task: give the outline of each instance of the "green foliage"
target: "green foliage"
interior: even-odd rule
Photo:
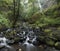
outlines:
[[[10,15],[8,16],[10,10],[11,13],[12,9],[10,8],[12,8],[11,4],[12,6],[12,0],[7,0],[9,1],[5,0],[0,0],[0,21],[1,27],[3,25],[7,27],[11,27],[12,24],[11,24],[9,19],[8,19]]]
[[[60,4],[55,4],[57,5],[54,5],[51,7],[47,9],[42,13],[33,14],[36,15],[31,18],[33,19],[29,19],[31,20],[35,20],[34,25],[35,23],[36,25],[41,27],[44,26],[51,25],[55,25],[60,24]],[[36,20],[34,19],[36,17],[37,19]],[[40,15],[41,15],[41,16],[40,17]],[[32,22],[33,21],[31,21],[31,22]],[[33,17],[34,17],[34,18],[33,18]]]
[[[10,23],[10,21],[6,18],[5,17],[5,16],[0,14],[0,22],[1,26],[4,25],[8,27],[9,27]]]
[[[46,11],[45,14],[46,15],[45,20],[47,22],[50,24],[54,25],[55,24],[60,24],[60,3],[58,6],[58,4],[54,6],[53,6]],[[47,18],[46,19],[46,17],[47,17]]]
[[[40,26],[40,27],[48,25],[53,25],[60,24],[60,4],[53,5],[53,6],[44,10],[44,12],[40,13],[39,10],[40,9],[38,5],[38,7],[35,5],[39,4],[35,2],[37,2],[37,0],[30,0],[26,2],[28,3],[25,3],[26,0],[25,1],[21,0],[20,1],[20,9],[19,7],[20,11],[19,9],[20,15],[18,19],[27,20],[27,22],[32,23],[32,25]],[[2,19],[4,20],[5,18],[5,20],[4,24],[6,22],[8,25],[10,20],[11,24],[14,22],[15,18],[13,15],[13,7],[14,9],[13,4],[13,0],[7,0],[9,1],[5,0],[1,0],[0,3],[1,11],[0,9],[0,14],[2,14]],[[15,12],[16,10],[15,16],[18,17],[17,14],[18,16],[17,8],[18,10],[18,2],[19,1],[15,0],[16,2],[15,1],[16,6],[15,7]],[[59,0],[56,1],[59,2],[60,2]],[[7,18],[8,21],[6,21]],[[3,3],[3,4],[2,5],[2,3]],[[1,20],[1,22],[2,22],[2,21]]]
[[[57,4],[51,7],[45,11],[45,15],[50,16],[52,18],[60,17],[60,11],[59,13],[60,9],[60,4]],[[53,16],[52,17],[52,15],[53,15]]]

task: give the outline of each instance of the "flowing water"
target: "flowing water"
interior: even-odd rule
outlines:
[[[0,41],[4,41],[2,42],[0,42],[0,46],[6,46],[4,48],[0,49],[0,51],[20,51],[18,50],[23,51],[59,51],[57,50],[56,49],[51,47],[47,47],[46,49],[41,48],[37,46],[35,46],[31,43],[28,42],[29,38],[27,35],[26,41],[24,43],[14,44],[10,46],[6,44],[8,43],[6,43],[7,39],[5,37],[1,38],[0,37]],[[35,41],[36,37],[35,36],[32,40],[32,42]]]
[[[26,36],[26,40],[22,43],[20,42],[12,45],[8,45],[7,42],[9,40],[4,37],[0,37],[0,51],[60,51],[55,49],[55,48],[47,46],[46,48],[45,48],[41,46],[41,47],[33,45],[33,42],[36,41],[36,36],[32,30],[28,31],[28,34]],[[23,31],[23,35],[27,34],[25,33],[27,32]],[[2,47],[2,48],[1,49],[1,47]]]
[[[7,43],[7,39],[5,37],[1,37],[3,38],[0,38],[0,46],[5,46],[9,48],[12,48],[8,45],[7,45],[6,41]]]
[[[0,51],[15,51],[15,49],[7,44],[7,40],[9,40],[4,37],[0,37]]]
[[[22,46],[24,46],[22,47],[23,51],[40,51],[41,49],[39,47],[33,45],[32,43],[28,43],[29,37],[27,36],[26,41],[23,44]],[[33,38],[32,42],[35,41],[36,38],[37,37]],[[23,47],[24,47],[24,48]]]

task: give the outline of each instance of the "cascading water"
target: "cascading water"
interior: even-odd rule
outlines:
[[[28,44],[29,37],[27,35],[27,38],[25,42],[24,43],[24,44],[26,48],[26,50],[24,51],[31,51],[31,47],[33,50],[34,45],[29,43]]]
[[[26,47],[24,48],[24,51],[39,51],[37,50],[38,48],[36,46],[33,45],[33,42],[36,40],[36,36],[34,36],[34,33],[32,33],[32,31],[29,31],[29,33],[26,35],[27,36],[26,41],[23,43],[23,47]],[[27,42],[30,41],[30,39],[31,39],[31,43]],[[34,36],[33,39],[32,36]],[[32,38],[32,39],[31,38]]]
[[[40,0],[38,0],[38,4],[40,9],[40,12],[42,12],[42,6]]]
[[[7,45],[6,41],[8,40],[4,37],[3,37],[1,38],[0,39],[0,46],[4,46],[10,48],[12,48],[8,45]]]
[[[29,30],[27,35],[25,36],[27,37],[25,41],[24,39],[25,42],[17,45],[15,43],[17,49],[19,47],[19,49],[21,49],[21,51],[44,51],[42,50],[46,51],[44,50],[49,51],[58,51],[58,50],[51,48],[47,46],[47,48],[45,49],[43,49],[37,46],[33,45],[33,42],[36,41],[36,35],[32,32],[34,31]],[[2,46],[2,45],[6,47],[7,47],[7,49],[10,49],[8,51],[15,51],[16,49],[12,47],[15,47],[13,44],[11,48],[9,45],[7,45],[6,41],[9,41],[4,37],[0,37],[0,46]],[[6,51],[6,48],[5,47],[4,50],[3,49],[1,50],[0,51],[5,51]],[[24,34],[26,34],[24,30],[22,34],[26,35]],[[27,42],[31,40],[31,43]],[[2,42],[1,43],[1,41],[2,41]],[[20,46],[18,46],[18,45],[19,45]]]
[[[28,43],[29,37],[27,35],[27,38],[24,44],[28,44],[26,45],[30,44]]]
[[[35,36],[32,41],[33,43],[36,39],[36,36]]]

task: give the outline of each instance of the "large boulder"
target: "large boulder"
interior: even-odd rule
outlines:
[[[46,40],[45,38],[45,42],[47,45],[54,46],[55,43],[56,42],[51,39],[47,38]]]

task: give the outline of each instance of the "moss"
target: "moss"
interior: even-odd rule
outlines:
[[[49,33],[53,30],[50,29],[45,29],[44,32]]]
[[[19,37],[15,37],[14,40],[15,42],[19,42],[20,40],[20,38]]]
[[[55,42],[52,40],[48,38],[47,40],[46,38],[46,43],[47,45],[54,46]]]
[[[60,30],[60,27],[58,27],[57,30]]]
[[[45,38],[44,36],[39,36],[38,39],[42,42],[44,42]]]
[[[48,35],[51,37],[54,35],[51,33]]]
[[[60,49],[60,42],[56,42],[55,45],[56,48],[59,49]]]

